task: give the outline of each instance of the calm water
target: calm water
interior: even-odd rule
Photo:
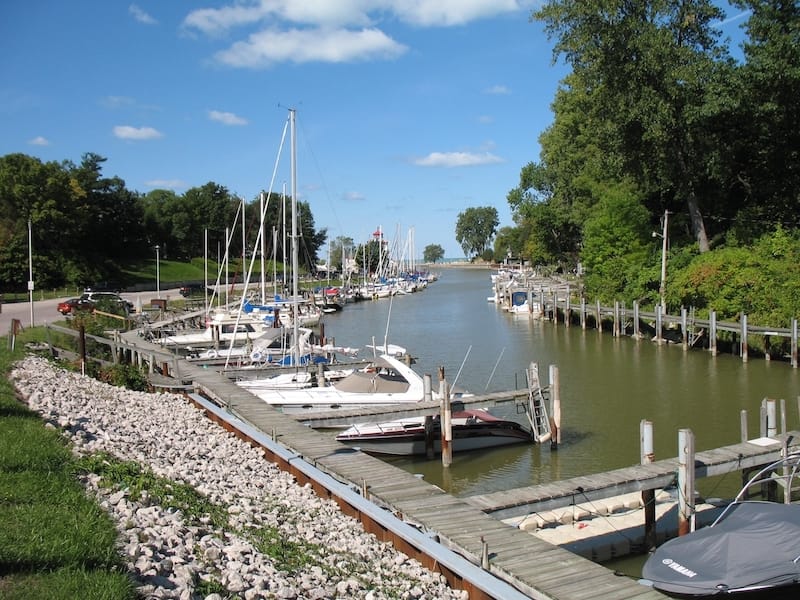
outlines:
[[[654,422],[656,459],[676,456],[678,429],[689,428],[695,432],[697,451],[739,442],[740,410],[748,410],[750,437],[757,437],[759,406],[764,397],[787,400],[788,428],[799,428],[797,402],[800,391],[800,374],[787,363],[753,358],[746,365],[736,356],[711,354],[702,350],[684,351],[680,345],[659,346],[647,340],[619,338],[574,326],[570,328],[505,312],[486,300],[491,291],[490,270],[444,268],[439,280],[420,293],[348,305],[343,311],[325,316],[325,333],[341,345],[362,347],[373,340],[403,345],[418,359],[415,370],[436,377],[438,365],[444,366],[447,380],[476,394],[524,387],[526,365],[538,362],[542,383],[547,386],[549,365],[559,367],[562,403],[562,445],[554,452],[549,445],[524,445],[456,455],[450,468],[443,468],[439,460],[392,459],[393,463],[458,496],[495,491],[629,466],[639,462],[639,426],[642,418]],[[727,496],[739,490],[738,475],[711,481],[697,481],[700,491],[708,496]]]

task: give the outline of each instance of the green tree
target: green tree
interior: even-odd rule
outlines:
[[[490,206],[468,208],[458,215],[455,234],[458,242],[467,257],[481,256],[490,245],[499,225],[497,209]]]
[[[423,252],[423,261],[427,263],[435,263],[443,258],[445,253],[444,249],[440,245],[436,244],[431,244],[426,246]]]
[[[383,252],[382,247],[383,241],[378,239],[373,239],[368,242],[357,247],[355,253],[355,258],[356,264],[362,272],[369,274],[374,274],[379,270]]]
[[[347,236],[338,236],[330,243],[330,255],[331,265],[340,272],[344,271],[344,265],[347,258],[352,258],[352,255],[355,249],[355,245],[353,239]]]
[[[673,211],[685,204],[695,241],[701,251],[708,251],[709,245],[699,191],[711,188],[707,181],[711,158],[704,139],[708,117],[719,105],[719,96],[725,87],[714,85],[730,72],[721,61],[725,49],[717,41],[719,34],[712,24],[722,18],[722,11],[709,0],[644,0],[637,2],[622,0],[550,0],[532,16],[542,21],[548,34],[556,39],[554,53],[565,57],[579,80],[591,93],[592,99],[612,126],[610,140],[614,145],[606,149],[622,159],[624,171],[634,177],[645,194],[659,201],[669,199],[667,206],[658,206],[656,212],[668,208]]]

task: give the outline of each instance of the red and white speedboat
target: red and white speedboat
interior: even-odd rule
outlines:
[[[427,453],[425,422],[425,417],[415,417],[380,423],[367,423],[355,424],[337,435],[337,440],[372,454],[397,455],[423,455]],[[530,443],[533,438],[530,430],[517,422],[496,417],[482,409],[471,409],[452,413],[452,451],[457,452],[490,448],[524,442]],[[429,437],[432,441],[434,453],[441,453],[441,431],[439,418],[434,416]]]

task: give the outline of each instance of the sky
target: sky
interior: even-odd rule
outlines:
[[[289,142],[281,143],[290,108],[297,114],[297,197],[310,205],[317,229],[327,228],[329,239],[345,236],[363,244],[379,229],[408,256],[421,257],[426,245],[439,244],[449,259],[465,257],[454,232],[459,214],[469,207],[496,207],[501,227],[514,225],[505,196],[518,184],[521,167],[539,158],[538,136],[552,123],[551,103],[567,67],[553,62],[552,45],[540,23],[529,21],[538,0],[237,0],[193,2],[139,0],[135,3],[101,0],[10,0],[0,10],[0,155],[19,152],[47,161],[79,163],[86,152],[106,157],[102,175],[124,179],[127,188],[141,193],[168,188],[179,194],[212,181],[251,202],[261,191],[291,189]]]

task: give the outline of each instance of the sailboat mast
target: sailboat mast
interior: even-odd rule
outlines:
[[[296,113],[295,109],[290,109],[291,153],[291,197],[292,219],[291,223],[292,229],[292,284],[294,308],[293,321],[294,353],[294,364],[299,365],[300,352],[299,345],[299,321],[298,292],[298,266],[299,260],[298,256],[297,225],[297,195],[296,152]]]

